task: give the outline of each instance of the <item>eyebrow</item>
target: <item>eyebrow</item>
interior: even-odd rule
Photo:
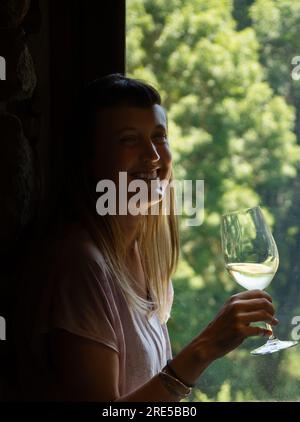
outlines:
[[[115,135],[122,133],[122,132],[131,130],[137,132],[138,132],[138,129],[134,127],[128,126],[125,127],[115,132]],[[155,129],[164,129],[162,130],[166,131],[166,127],[161,124],[159,124],[155,126]]]

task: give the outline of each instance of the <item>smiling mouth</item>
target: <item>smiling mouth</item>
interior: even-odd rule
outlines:
[[[131,177],[135,179],[138,179],[148,181],[155,180],[159,179],[159,169],[149,172],[137,172],[130,174]]]

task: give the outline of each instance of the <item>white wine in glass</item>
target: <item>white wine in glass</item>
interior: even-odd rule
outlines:
[[[226,268],[230,275],[236,282],[247,290],[258,289],[262,290],[268,287],[272,280],[278,268],[279,262],[278,250],[270,229],[264,218],[263,214],[259,206],[248,209],[229,213],[222,216],[221,227],[221,234],[222,246]],[[271,326],[266,324],[268,330],[272,332],[266,344],[252,351],[251,354],[256,355],[262,355],[276,352],[296,345],[298,341],[280,341],[274,334]]]
[[[271,282],[277,270],[279,262],[279,258],[274,258],[273,264],[269,266],[264,264],[247,263],[227,264],[226,267],[229,273],[236,282],[248,290],[254,289],[258,289],[262,290],[266,288]]]

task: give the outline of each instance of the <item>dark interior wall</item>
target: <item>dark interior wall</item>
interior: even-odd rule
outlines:
[[[22,274],[22,260],[42,209],[47,208],[47,204],[55,194],[52,189],[60,181],[55,179],[57,160],[63,139],[64,128],[67,115],[78,92],[87,81],[109,73],[125,73],[125,0],[0,0],[0,55],[6,59],[6,80],[0,80],[0,316],[6,319],[6,340],[0,338],[0,400],[8,396],[4,386],[4,379],[13,380],[12,360],[11,310],[18,279]],[[42,219],[48,217],[42,214]]]
[[[19,279],[22,273],[22,259],[26,253],[27,240],[30,236],[38,205],[40,182],[40,167],[39,152],[40,146],[49,142],[49,77],[47,59],[47,41],[49,30],[47,23],[47,1],[29,0],[0,0],[0,56],[4,57],[6,62],[6,71],[5,80],[0,80],[0,271],[0,309],[1,325],[0,348],[0,400],[9,397],[14,385],[14,370],[12,324],[12,309]],[[3,321],[5,326],[3,331]]]
[[[86,82],[109,73],[119,72],[124,73],[125,69],[125,0],[111,0],[107,1],[95,0],[51,0],[50,5],[50,77],[53,119],[55,122],[60,114],[60,110],[64,110],[66,105],[71,102],[78,91]]]
[[[70,110],[75,97],[84,84],[89,81],[107,74],[116,72],[125,73],[125,0],[111,0],[107,1],[99,0],[50,0],[50,64],[51,108],[52,154],[46,154],[52,157],[50,172],[53,175],[58,174],[56,170],[57,158],[60,154],[60,149],[66,115],[66,110]],[[59,182],[50,176],[55,185]]]

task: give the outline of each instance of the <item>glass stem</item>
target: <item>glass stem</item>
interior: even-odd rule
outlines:
[[[271,331],[271,335],[269,336],[269,340],[276,340],[277,338],[274,334],[273,330],[271,326],[271,325],[266,323],[266,326],[269,331]]]

